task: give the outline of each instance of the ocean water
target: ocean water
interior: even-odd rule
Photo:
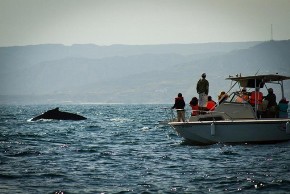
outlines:
[[[195,146],[187,144],[168,125],[160,125],[158,121],[165,120],[167,116],[162,108],[165,105],[97,105],[88,104],[84,105],[27,105],[23,106],[5,105],[0,105],[0,193],[68,193],[193,193],[290,193],[290,142],[265,145],[250,145],[246,144],[236,145],[216,144],[208,146]],[[29,119],[57,106],[61,110],[81,114],[89,119],[82,121],[63,121],[43,120],[32,122]]]

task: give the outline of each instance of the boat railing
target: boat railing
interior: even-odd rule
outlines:
[[[208,111],[204,110],[178,109],[174,109],[167,107],[163,108],[167,117],[166,121],[162,121],[162,123],[175,122],[177,122],[177,111],[181,111],[181,110],[185,111],[185,122],[204,121],[219,121],[223,120],[232,121],[239,119],[257,119],[255,115],[251,106],[247,103],[226,102],[228,103],[226,103],[221,106],[226,106],[220,110]],[[235,106],[232,112],[231,108],[229,109],[225,107],[232,106],[232,105],[237,106],[237,105],[245,107],[249,107],[249,109],[243,109],[245,108],[241,109],[247,111],[239,111]],[[198,114],[193,114],[196,112]]]
[[[175,116],[174,112],[172,108],[165,108],[165,110],[169,112],[168,116],[169,114],[169,118],[167,118],[171,121],[173,121],[175,117]]]
[[[161,108],[165,111],[166,120],[162,121],[159,121],[159,124],[169,124],[167,123],[171,122],[178,120],[176,119],[177,117],[175,113],[173,112],[175,112],[174,109],[173,109],[169,107],[165,107]]]
[[[173,109],[170,107],[164,107],[162,108],[165,112],[166,117],[167,117],[165,121],[162,121],[158,122],[160,123],[177,122],[177,111],[185,111],[185,122],[188,122],[189,118],[190,120],[192,110],[186,109]],[[200,112],[202,111],[197,111]]]

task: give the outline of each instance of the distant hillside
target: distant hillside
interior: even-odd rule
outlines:
[[[247,75],[277,73],[284,75],[290,75],[290,44],[289,46],[290,41],[273,42],[265,42],[247,49],[234,50],[228,53],[215,56],[210,56],[199,59],[193,59],[188,62],[180,63],[170,68],[165,69],[161,71],[155,71],[144,73],[107,82],[95,83],[89,87],[80,89],[105,96],[113,102],[117,100],[116,98],[121,97],[131,102],[149,102],[168,103],[172,102],[173,97],[179,92],[183,92],[188,102],[192,96],[197,96],[195,88],[198,80],[202,72],[207,72],[207,78],[210,82],[210,93],[216,101],[218,93],[223,90],[227,91],[231,83],[225,80],[229,75],[234,75],[238,74]],[[286,96],[290,96],[290,87],[285,87]],[[290,84],[290,80],[285,82],[286,86]],[[117,95],[110,96],[111,91]],[[96,88],[101,88],[101,91],[97,91]]]
[[[215,99],[220,90],[226,90],[230,83],[223,80],[230,75],[238,73],[252,75],[259,71],[259,73],[276,73],[290,75],[290,41],[253,42],[243,43],[218,43],[179,45],[160,45],[138,46],[116,45],[109,46],[81,45],[66,46],[60,45],[42,45],[18,47],[0,47],[0,92],[0,103],[60,103],[70,101],[76,103],[82,102],[101,103],[171,103],[178,92],[182,92],[188,100],[196,94],[195,87],[201,73],[206,72],[210,85],[210,92]],[[290,95],[290,91],[286,88],[286,93]]]
[[[273,74],[277,73],[290,76],[290,40],[285,41],[275,41],[265,42],[252,47],[247,49],[243,49],[232,51],[228,53],[199,60],[183,65],[183,69],[179,70],[181,75],[183,71],[183,77],[188,77],[192,74],[196,81],[200,76],[200,72],[206,72],[208,76],[207,76],[211,84],[211,94],[216,99],[217,94],[222,90],[227,90],[230,84],[229,81],[223,80],[230,75],[242,74],[243,75],[268,74]],[[290,99],[290,80],[285,82],[286,86],[285,88],[285,92]],[[188,95],[195,93],[194,87],[192,91],[188,91]],[[193,78],[190,84],[195,84],[195,82]]]

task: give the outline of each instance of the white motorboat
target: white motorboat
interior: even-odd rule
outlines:
[[[256,102],[254,106],[245,101],[241,102],[236,99],[240,97],[240,92],[231,92],[236,86],[250,90],[257,87],[262,88],[270,84],[279,84],[281,87],[282,98],[284,98],[284,91],[283,80],[290,80],[290,77],[279,75],[275,75],[261,75],[242,77],[243,76],[230,77],[226,79],[233,81],[233,85],[227,93],[230,94],[228,100],[223,102],[219,105],[217,105],[214,111],[206,111],[196,116],[192,116],[185,122],[179,122],[173,121],[168,124],[173,127],[177,134],[187,140],[194,144],[203,145],[218,143],[272,143],[290,140],[290,118],[280,118],[275,115],[270,119],[265,113],[266,110],[258,107]]]

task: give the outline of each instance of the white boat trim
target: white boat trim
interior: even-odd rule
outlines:
[[[226,143],[271,143],[284,141],[288,141],[290,138],[290,131],[289,127],[290,119],[268,119],[266,120],[235,120],[213,121],[182,122],[173,122],[169,123],[175,130],[178,135],[191,142],[198,145],[203,144]]]

